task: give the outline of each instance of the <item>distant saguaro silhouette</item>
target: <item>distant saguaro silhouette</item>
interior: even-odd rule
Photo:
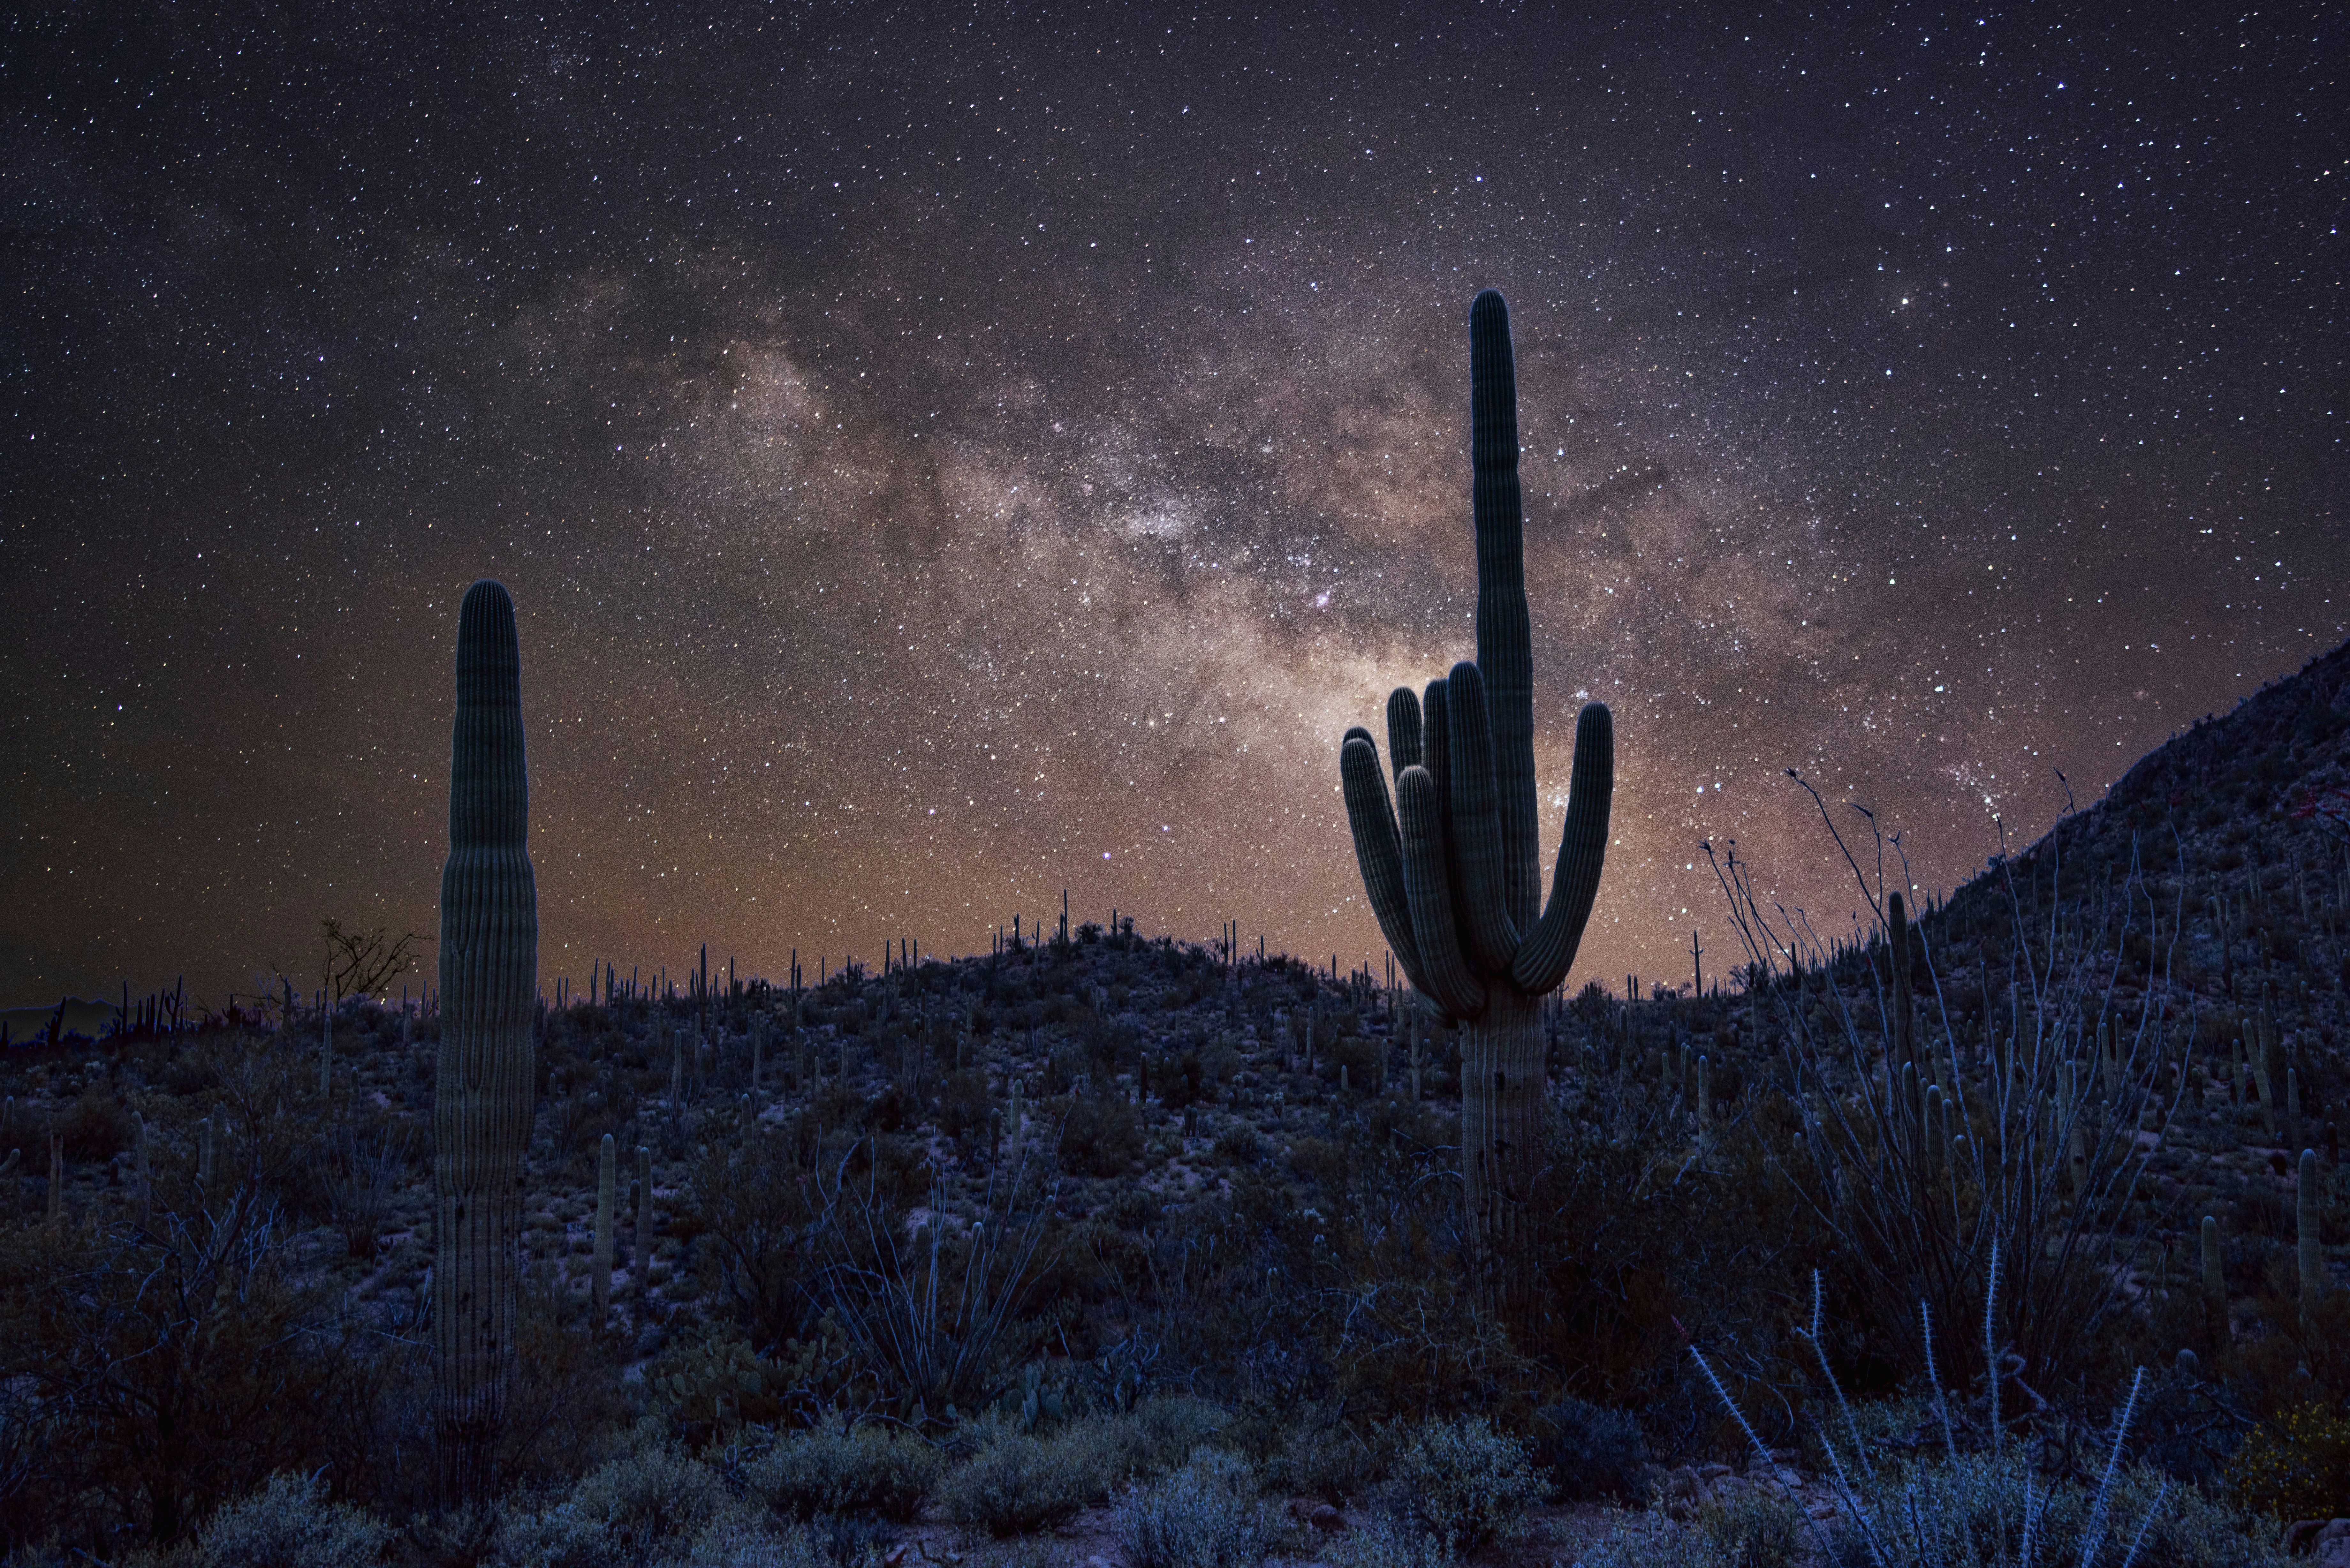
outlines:
[[[496,1449],[513,1360],[524,1154],[530,1127],[537,942],[535,875],[527,852],[528,791],[522,716],[518,641],[513,601],[503,585],[484,578],[471,587],[460,609],[450,795],[450,852],[444,867],[440,911],[441,1027],[434,1106],[435,1262],[432,1300],[438,1466],[444,1492],[454,1501],[489,1501],[497,1496]]]
[[[1344,798],[1367,897],[1386,939],[1420,997],[1462,1027],[1462,1168],[1471,1231],[1489,1248],[1512,1238],[1542,1154],[1543,1042],[1538,1023],[1540,999],[1560,984],[1571,965],[1596,896],[1606,847],[1613,789],[1612,720],[1603,703],[1587,703],[1579,715],[1564,835],[1548,905],[1543,908],[1534,761],[1531,628],[1524,579],[1514,367],[1507,307],[1498,292],[1483,290],[1471,306],[1472,509],[1478,576],[1477,657],[1427,685],[1424,700],[1404,686],[1392,692],[1386,711],[1401,830],[1368,730],[1348,729],[1340,753]]]

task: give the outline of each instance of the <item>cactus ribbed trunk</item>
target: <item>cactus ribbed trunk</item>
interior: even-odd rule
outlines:
[[[1461,1029],[1463,1177],[1471,1232],[1482,1246],[1507,1249],[1519,1236],[1532,1178],[1538,1166],[1543,1135],[1544,1046],[1538,1025],[1539,1000],[1502,992],[1494,996],[1482,1017]]]
[[[527,784],[520,696],[519,653],[512,600],[502,585],[484,579],[467,592],[460,614],[450,802],[450,854],[443,869],[440,931],[441,1025],[434,1108],[435,1254],[432,1303],[440,1480],[452,1502],[488,1501],[497,1493],[496,1452],[513,1360],[524,1157],[533,1103],[531,1023],[536,987],[537,929],[534,869],[527,854]]]

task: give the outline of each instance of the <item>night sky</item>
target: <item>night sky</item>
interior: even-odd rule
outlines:
[[[1544,841],[1555,849],[1574,711],[1587,694],[1617,716],[1616,839],[1575,978],[1687,977],[1690,929],[1705,928],[1709,979],[1735,958],[1699,842],[1730,840],[1823,929],[1850,929],[1853,884],[1788,766],[1899,835],[1918,883],[1944,889],[2050,824],[2165,738],[2344,639],[2345,157],[2350,57],[2338,8],[1660,9],[1592,18],[1495,5],[1286,8],[559,5],[512,16],[405,4],[324,7],[16,6],[0,22],[0,432],[2,1002],[172,982],[215,1002],[279,970],[316,985],[320,918],[432,931],[445,830],[455,607],[473,578],[503,579],[520,612],[545,977],[689,962],[699,941],[761,973],[911,935],[930,952],[985,951],[992,923],[1072,911],[1206,940],[1222,919],[1323,961],[1379,955],[1336,794],[1340,733],[1472,650],[1465,312],[1481,286],[1507,295],[1518,356]]]

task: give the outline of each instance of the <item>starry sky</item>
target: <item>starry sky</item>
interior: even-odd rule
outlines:
[[[983,950],[999,920],[1130,914],[1141,928],[1360,961],[1381,953],[1343,825],[1339,734],[1473,649],[1465,312],[1481,286],[1509,297],[1518,360],[1544,838],[1555,846],[1574,713],[1587,695],[1617,716],[1616,839],[1575,978],[1686,978],[1698,927],[1710,980],[1735,957],[1699,843],[1735,840],[1769,891],[1849,929],[1852,883],[1789,766],[1898,835],[1919,885],[1946,889],[2164,740],[2345,637],[2345,20],[2325,7],[1638,8],[1593,15],[1493,4],[1297,7],[556,5],[515,14],[406,4],[199,9],[25,5],[0,21],[0,555],[10,612],[0,633],[0,1002],[172,982],[214,1003],[279,971],[317,984],[319,921],[435,929],[458,598],[482,575],[513,589],[523,638],[544,976],[687,964],[700,941],[757,973],[912,937],[930,953]]]

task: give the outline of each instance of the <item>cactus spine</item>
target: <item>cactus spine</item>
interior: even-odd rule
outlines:
[[[604,1134],[599,1147],[597,1209],[594,1227],[592,1291],[593,1325],[600,1331],[608,1321],[613,1254],[614,1213],[617,1179],[617,1148],[613,1134]]]
[[[440,928],[441,1033],[434,1104],[435,1264],[432,1288],[438,1461],[442,1485],[453,1501],[487,1501],[496,1496],[495,1449],[513,1361],[521,1199],[520,1168],[533,1112],[532,1022],[536,988],[537,925],[534,871],[527,852],[527,794],[517,637],[512,599],[501,585],[484,578],[469,588],[460,611],[450,802],[450,854],[443,868]]]
[[[1484,290],[1471,306],[1472,512],[1478,571],[1477,661],[1458,663],[1419,699],[1407,686],[1391,694],[1386,712],[1399,821],[1370,733],[1359,726],[1347,732],[1340,755],[1344,795],[1365,888],[1388,946],[1424,1000],[1462,1026],[1463,1172],[1472,1231],[1487,1248],[1501,1248],[1513,1236],[1540,1158],[1543,1050],[1538,1023],[1539,1001],[1565,979],[1595,898],[1606,846],[1613,783],[1612,721],[1604,704],[1586,704],[1579,717],[1565,824],[1548,908],[1543,908],[1534,761],[1531,630],[1524,581],[1515,383],[1507,306],[1498,292]]]

